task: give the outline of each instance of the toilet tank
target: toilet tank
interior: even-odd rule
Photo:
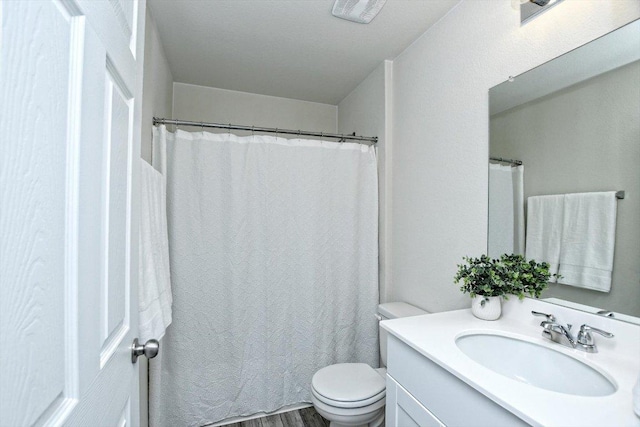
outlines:
[[[378,307],[379,320],[384,320],[428,314],[428,312],[407,303],[401,302],[391,302],[380,304]],[[388,332],[379,326],[379,332],[380,352],[382,367],[386,367],[387,361],[387,342]]]

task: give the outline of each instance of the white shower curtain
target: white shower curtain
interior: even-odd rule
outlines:
[[[282,139],[266,136],[239,137],[227,134],[167,132],[164,126],[154,129],[154,158],[166,169],[169,236],[174,305],[173,322],[163,340],[161,363],[151,363],[151,426],[200,426],[233,417],[273,411],[288,405],[310,401],[310,379],[317,369],[336,362],[363,362],[378,365],[376,306],[378,302],[377,181],[375,149],[361,144]]]
[[[498,258],[501,254],[512,253],[524,255],[524,244],[525,240],[524,231],[524,197],[523,184],[524,166],[508,166],[496,164],[490,164],[489,173],[489,219],[488,242],[488,255],[493,258]]]

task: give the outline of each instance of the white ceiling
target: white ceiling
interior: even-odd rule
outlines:
[[[490,115],[498,114],[514,107],[542,97],[635,61],[640,60],[640,19],[633,22],[580,47],[524,73],[516,77],[513,82],[505,82],[490,89]]]
[[[378,16],[369,25],[359,24],[336,18],[331,15],[333,0],[150,0],[149,6],[158,26],[159,33],[175,81],[180,82],[337,105],[343,99],[385,59],[392,59],[396,56],[457,4],[459,0],[388,0]]]

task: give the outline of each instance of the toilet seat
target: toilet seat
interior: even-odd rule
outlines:
[[[316,394],[312,394],[312,402],[317,411],[322,415],[326,417],[324,414],[332,414],[333,416],[350,417],[350,418],[367,417],[381,410],[384,411],[386,400],[384,396],[376,402],[366,406],[349,408],[334,406],[318,399]]]
[[[383,391],[367,399],[363,400],[350,402],[346,401],[340,401],[331,399],[318,393],[316,390],[312,389],[312,394],[315,399],[320,402],[324,404],[333,408],[338,408],[352,410],[356,410],[360,408],[366,408],[375,404],[380,401],[384,402],[386,395],[386,391]]]
[[[325,404],[335,408],[363,408],[384,400],[386,393],[386,386],[384,378],[375,370],[365,363],[343,363],[328,366],[316,372],[312,380],[312,393],[317,399]]]

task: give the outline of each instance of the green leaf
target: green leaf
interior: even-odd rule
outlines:
[[[472,297],[478,294],[482,294],[486,296],[505,296],[510,293],[522,299],[527,295],[534,297],[539,297],[548,284],[550,276],[548,263],[538,263],[534,260],[526,260],[522,255],[512,254],[504,254],[497,259],[492,259],[483,253],[479,258],[463,257],[464,264],[457,264],[458,270],[454,278],[455,283],[462,281],[463,285],[459,289],[464,293],[469,293]],[[560,277],[555,273],[553,277]]]

